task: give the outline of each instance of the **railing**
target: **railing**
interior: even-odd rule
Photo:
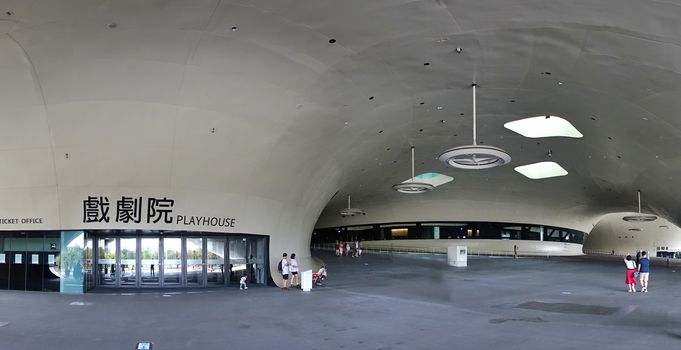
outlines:
[[[603,258],[611,258],[622,259],[628,255],[630,255],[635,259],[635,253],[627,253],[623,254],[619,252],[608,251],[592,250],[585,250],[584,253],[590,256],[598,257]],[[650,261],[655,265],[659,266],[664,265],[667,267],[681,267],[681,259],[674,258],[660,257],[649,257]]]
[[[362,247],[362,253],[377,254],[425,254],[438,255],[447,254],[448,247],[424,247],[402,246],[392,244],[394,245],[383,247]],[[506,251],[496,250],[472,250],[468,249],[468,256],[488,256],[509,257],[516,256],[514,253]],[[336,244],[332,243],[312,244],[311,246],[311,250],[334,251]],[[524,254],[520,250],[517,255],[519,257],[523,256],[544,257],[549,258],[552,256],[549,253],[545,254]]]

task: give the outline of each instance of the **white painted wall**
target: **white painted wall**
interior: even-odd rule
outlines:
[[[649,222],[634,223],[621,220],[625,216],[638,214],[633,212],[607,214],[601,219],[586,237],[583,248],[585,253],[611,254],[613,250],[616,255],[634,254],[639,250],[646,250],[650,256],[656,256],[657,247],[668,247],[670,251],[681,251],[681,228],[662,218]],[[629,231],[637,228],[641,231]]]

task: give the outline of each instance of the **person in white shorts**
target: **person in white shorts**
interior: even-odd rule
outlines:
[[[299,271],[298,264],[296,258],[296,254],[292,252],[290,262],[290,271],[292,276],[291,279],[291,285],[292,287],[296,287],[300,285],[299,276]]]

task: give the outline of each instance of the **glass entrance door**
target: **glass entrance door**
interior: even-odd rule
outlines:
[[[163,238],[163,262],[162,269],[163,287],[176,287],[182,284],[182,247],[182,238]]]
[[[208,235],[201,237],[166,237],[160,234],[156,236],[149,233],[140,233],[133,237],[126,231],[127,236],[117,237],[96,237],[93,242],[96,248],[94,253],[96,281],[96,286],[129,288],[144,287],[194,287],[217,286],[228,284],[230,280],[236,284],[241,276],[247,276],[249,284],[266,284],[265,246],[267,241],[261,237],[247,237],[230,238],[226,236]],[[20,254],[16,260],[22,262],[24,257]]]
[[[225,238],[207,238],[207,285],[225,285],[225,271],[224,267],[225,259]]]
[[[137,275],[138,271],[137,266],[137,238],[120,238],[120,271],[118,274],[120,281],[120,287],[136,287],[138,278]]]
[[[98,252],[97,267],[99,279],[99,286],[117,286],[117,281],[116,273],[117,269],[116,266],[117,238],[98,238]]]
[[[160,271],[159,264],[159,238],[141,238],[140,270],[140,285],[142,286],[159,287],[159,275]]]
[[[186,238],[186,282],[187,286],[204,286],[203,277],[205,273],[204,268],[205,268],[204,257],[203,238]]]
[[[265,284],[267,279],[265,261],[265,239],[260,237],[252,237],[235,237],[229,239],[229,246],[230,280],[233,283],[237,283],[242,276],[247,276],[247,280],[249,284]]]

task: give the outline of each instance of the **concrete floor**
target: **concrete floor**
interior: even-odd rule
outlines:
[[[564,349],[587,348],[614,349],[650,347],[678,349],[681,345],[681,296],[680,271],[653,265],[649,293],[627,293],[624,283],[624,265],[620,260],[584,258],[469,258],[469,268],[448,268],[444,256],[367,255],[356,259],[319,253],[329,266],[328,286],[307,293],[264,287],[241,291],[236,288],[166,292],[152,291],[129,293],[108,290],[82,295],[65,295],[50,293],[0,291],[0,350],[42,349],[133,349],[137,341],[147,340],[154,343],[154,349],[449,349]]]

